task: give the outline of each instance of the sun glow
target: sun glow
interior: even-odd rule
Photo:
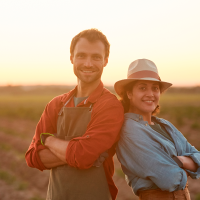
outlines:
[[[0,49],[0,85],[33,84],[76,84],[76,78],[73,73],[73,68],[68,57],[70,57],[69,50],[71,40],[76,34],[85,29],[90,28],[97,28],[103,32],[107,37],[111,45],[109,62],[105,68],[102,78],[104,84],[113,85],[117,80],[126,78],[128,66],[134,60],[141,58],[146,58],[152,60],[157,65],[161,79],[172,83],[177,86],[193,86],[200,85],[200,59],[199,55],[200,49],[200,26],[196,25],[200,23],[200,14],[198,9],[200,6],[200,1],[189,2],[180,0],[163,2],[155,0],[151,1],[127,1],[123,2],[117,1],[108,1],[102,0],[100,4],[96,7],[90,0],[82,1],[58,1],[48,0],[34,1],[0,1],[0,22],[1,26]]]

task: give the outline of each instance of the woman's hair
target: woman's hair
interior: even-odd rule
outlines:
[[[130,83],[125,86],[124,89],[123,93],[120,99],[119,100],[122,104],[124,108],[124,113],[128,112],[129,110],[130,104],[130,100],[127,95],[127,92],[131,92],[133,88],[137,81],[134,81]],[[155,109],[152,113],[153,116],[154,114],[154,116],[160,112],[160,105],[157,105]]]

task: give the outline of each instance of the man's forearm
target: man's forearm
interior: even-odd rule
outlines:
[[[66,150],[69,142],[64,140],[62,140],[58,138],[52,137],[54,136],[50,136],[46,138],[45,142],[45,146],[58,158],[63,162],[66,164],[67,164],[66,159]]]
[[[45,167],[49,169],[62,165],[66,164],[66,163],[62,161],[56,156],[48,149],[42,149],[44,150],[40,150],[38,153],[41,161],[44,165]]]
[[[191,171],[196,172],[198,168],[197,164],[189,157],[185,156],[177,156],[179,160],[183,163],[183,168],[186,169],[190,170]]]

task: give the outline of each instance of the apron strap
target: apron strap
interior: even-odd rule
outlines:
[[[70,98],[64,105],[59,112],[58,115],[61,115],[64,108],[69,102],[72,98],[74,95],[70,97]],[[89,111],[92,112],[93,106],[94,103],[91,103],[90,107],[89,105]],[[84,101],[84,105],[85,104],[88,98]],[[103,90],[100,96],[101,97],[103,93]]]
[[[91,103],[90,107],[89,105],[89,111],[92,112],[93,106],[94,103]],[[85,99],[84,103],[85,105],[88,98],[86,99]]]
[[[73,96],[70,97],[70,98],[64,105],[59,112],[58,115],[61,115],[64,107],[67,105],[72,98]]]
[[[94,103],[91,103],[90,107],[89,105],[89,111],[92,112],[93,107]],[[84,105],[85,104],[88,98],[84,101]],[[102,96],[103,92],[102,90],[102,92],[99,98]]]
[[[89,107],[89,111],[92,112],[93,106],[93,105],[92,103]]]
[[[58,115],[61,115],[64,108],[64,106],[65,108],[68,103],[69,103],[73,96],[64,104],[64,105],[59,112]],[[89,107],[89,111],[92,112],[93,106],[93,102]],[[84,101],[84,105],[85,104],[88,98]]]

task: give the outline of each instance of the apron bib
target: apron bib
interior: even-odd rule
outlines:
[[[79,169],[66,165],[59,166],[51,169],[49,182],[46,200],[112,200],[110,193],[104,169],[103,164],[99,167],[92,167],[88,169]],[[91,115],[92,105],[89,107],[65,107],[70,100],[68,100],[59,113],[57,124],[57,137],[68,141],[76,137],[79,137],[86,133],[87,126],[91,119]]]

